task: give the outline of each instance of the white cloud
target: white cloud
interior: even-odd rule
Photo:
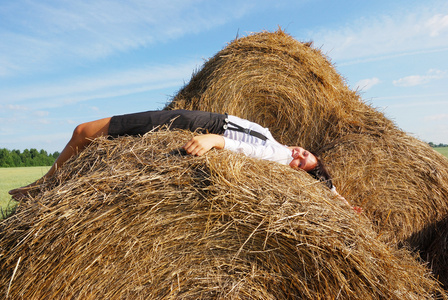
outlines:
[[[448,13],[447,15],[437,14],[428,20],[426,24],[430,32],[430,36],[432,37],[436,37],[445,32],[448,31]]]
[[[396,80],[392,81],[394,85],[400,87],[410,87],[425,84],[431,82],[432,80],[436,80],[445,78],[448,72],[439,70],[432,69],[428,71],[426,75],[413,75],[409,76]]]
[[[51,124],[51,121],[48,119],[38,119],[37,121],[38,123],[46,125]]]
[[[338,60],[342,63],[367,59],[372,60],[386,58],[391,56],[419,52],[446,51],[448,47],[448,4],[415,6],[411,12],[404,10],[377,17],[361,18],[348,23],[343,27],[331,29],[324,29],[309,33],[310,39],[314,40],[316,45],[322,45],[322,49],[333,59]]]
[[[411,75],[413,76],[409,76],[396,80],[394,80],[393,83],[396,86],[405,87],[409,87],[423,84],[428,82],[429,81],[427,77],[425,76],[415,75]]]
[[[427,121],[433,121],[448,120],[448,114],[438,114],[434,115],[426,116],[425,119]]]
[[[19,111],[25,111],[29,110],[29,108],[25,106],[21,105],[13,104],[3,104],[5,105],[0,104],[0,109],[4,111],[4,110]]]
[[[366,91],[370,89],[381,82],[378,78],[374,77],[374,78],[365,79],[358,81],[355,85],[355,89],[357,90],[361,90]]]
[[[49,115],[49,112],[47,111],[34,111],[33,114],[34,115],[38,117],[44,117]]]
[[[144,47],[156,43],[161,43],[190,34],[201,32],[229,22],[246,14],[255,5],[254,1],[248,1],[241,5],[238,1],[173,0],[154,0],[148,1],[130,0],[126,1],[108,0],[48,1],[34,1],[18,0],[0,9],[0,20],[9,26],[0,26],[0,76],[10,76],[31,68],[58,67],[59,62],[67,59],[79,63],[106,57],[118,53]]]
[[[22,87],[20,91],[15,89],[2,91],[1,101],[11,103],[4,106],[10,109],[26,108],[39,110],[51,108],[79,102],[102,98],[113,97],[172,87],[177,87],[182,86],[183,82],[191,77],[192,72],[198,65],[194,62],[190,62],[179,65],[162,65],[154,66],[138,69],[110,72],[106,74],[93,74],[89,77],[85,77],[78,79],[73,78],[58,82],[49,82],[44,85],[40,85]],[[26,106],[21,105],[15,103],[26,103]]]

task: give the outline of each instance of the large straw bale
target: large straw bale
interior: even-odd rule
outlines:
[[[380,138],[360,135],[348,135],[337,140],[323,156],[326,161],[331,162],[333,173],[336,177],[341,191],[362,206],[368,209],[367,214],[377,225],[379,231],[390,239],[400,243],[405,239],[418,248],[431,234],[427,227],[433,227],[447,216],[446,209],[448,198],[448,160],[428,147],[426,143],[417,140],[397,130],[383,134]],[[350,158],[340,160],[349,153]]]
[[[437,274],[438,279],[443,283],[446,290],[448,286],[448,238],[448,217],[446,217],[439,222],[431,224],[428,228],[419,233],[419,237],[422,242],[420,248],[421,256],[428,261],[434,273]]]
[[[333,199],[328,190],[304,172],[297,172],[285,166],[224,151],[213,150],[201,157],[184,156],[178,149],[193,133],[161,130],[141,137],[125,137],[113,140],[98,138],[82,153],[65,164],[54,176],[19,205],[16,214],[0,223],[0,293],[13,299],[428,299],[445,296],[424,266],[420,265],[408,252],[387,245],[379,239],[367,220]]]
[[[348,88],[342,78],[319,50],[313,48],[311,43],[300,43],[282,31],[272,33],[266,32],[252,35],[235,40],[205,63],[201,69],[195,73],[189,83],[178,93],[166,109],[181,108],[196,110],[204,110],[241,116],[270,128],[276,138],[283,143],[291,145],[300,144],[312,150],[317,150],[339,137],[348,133],[380,134],[386,130],[395,128],[394,124],[380,113],[359,101],[359,96]]]
[[[271,129],[275,138],[288,145],[298,144],[322,156],[334,176],[334,181],[340,192],[353,204],[362,206],[367,217],[372,220],[384,239],[398,244],[409,243],[415,248],[420,248],[428,233],[426,229],[443,219],[448,214],[448,160],[434,151],[426,144],[406,134],[380,112],[363,101],[358,93],[349,89],[344,80],[337,72],[327,57],[309,43],[302,43],[280,30],[273,33],[263,32],[236,39],[207,62],[192,78],[189,84],[180,90],[166,109],[181,108],[229,113],[257,122]]]

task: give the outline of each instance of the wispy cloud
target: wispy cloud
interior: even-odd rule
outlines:
[[[35,116],[40,117],[42,117],[40,118],[45,117],[49,115],[49,112],[47,111],[34,111],[33,114]]]
[[[368,57],[364,57],[352,59],[344,60],[338,63],[338,66],[344,66],[357,65],[355,64],[374,62],[384,60],[390,60],[397,59],[403,57],[418,55],[425,54],[435,54],[443,52],[448,52],[448,47],[443,48],[433,49],[417,50],[405,51],[398,53],[388,54],[388,53],[376,55]]]
[[[379,78],[374,77],[374,78],[365,79],[358,81],[355,85],[355,89],[358,90],[366,91],[370,89],[381,82]]]
[[[196,62],[192,62],[179,65],[162,65],[154,66],[138,69],[110,72],[106,74],[93,74],[88,77],[84,77],[77,79],[72,78],[61,81],[24,87],[19,91],[15,89],[3,91],[0,100],[5,108],[12,109],[47,109],[89,100],[120,96],[160,89],[172,87],[180,87],[184,81],[190,78],[193,70],[197,67]]]
[[[432,37],[436,37],[447,32],[448,30],[448,15],[437,14],[431,18],[427,21],[426,26],[429,29],[431,38]]]
[[[437,114],[435,115],[426,116],[425,118],[425,121],[435,121],[448,120],[448,114]]]
[[[157,0],[147,1],[131,0],[127,1],[111,0],[107,1],[103,0],[55,1],[34,1],[18,0],[2,6],[0,13],[0,76],[10,76],[31,68],[56,67],[59,61],[71,58],[75,61],[92,60],[143,47],[156,43],[162,43],[189,34],[202,32],[244,16],[255,5],[254,1],[246,1],[242,4],[235,0],[227,1],[181,0]]]
[[[11,104],[6,104],[4,105],[0,104],[0,109],[2,110],[19,111],[24,111],[29,110],[29,108],[23,105]]]
[[[426,4],[414,7],[412,11],[406,10],[391,12],[390,14],[367,18],[361,18],[348,23],[343,27],[332,29],[324,29],[309,33],[317,45],[322,45],[322,49],[327,52],[330,57],[343,63],[353,61],[372,60],[410,53],[419,53],[429,51],[448,51],[448,4],[440,1],[438,5],[426,6]]]
[[[398,79],[393,81],[393,85],[400,87],[408,87],[420,85],[428,83],[434,80],[442,79],[447,77],[447,71],[443,71],[439,70],[431,69],[424,75],[413,75]]]

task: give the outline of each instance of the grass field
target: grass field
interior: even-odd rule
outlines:
[[[47,172],[50,167],[24,167],[22,168],[0,168],[0,208],[4,210],[8,208],[8,204],[14,206],[16,202],[11,202],[11,198],[8,193],[9,190],[26,185],[33,182],[43,176]],[[448,147],[439,147],[434,149],[443,155],[448,158]]]
[[[21,168],[0,168],[0,206],[3,210],[7,209],[8,205],[15,205],[15,202],[11,202],[11,198],[7,191],[19,187],[24,186],[33,182],[43,176],[47,172],[50,167],[23,167]]]
[[[438,147],[433,149],[435,149],[435,150],[443,155],[448,158],[448,147]]]

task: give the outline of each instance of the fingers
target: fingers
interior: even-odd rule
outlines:
[[[187,153],[191,155],[200,156],[206,153],[209,149],[206,149],[202,143],[200,143],[200,140],[196,138],[198,137],[193,137],[192,139],[185,144],[183,148],[185,149]]]
[[[203,155],[205,152],[199,145],[195,144],[190,144],[189,146],[185,146],[184,148],[188,154],[192,155],[199,156]]]
[[[194,137],[184,145],[184,149],[186,150],[188,154],[199,156],[203,155],[211,149],[214,148],[219,149],[223,149],[225,145],[225,141],[223,137],[219,135],[215,134],[206,134],[200,135]]]

